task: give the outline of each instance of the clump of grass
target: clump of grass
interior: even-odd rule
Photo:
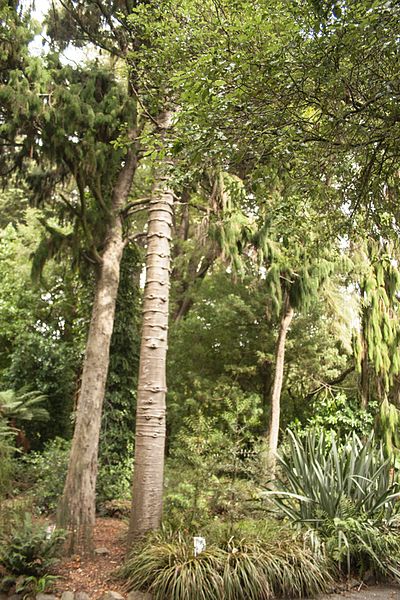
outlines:
[[[276,536],[269,540],[252,538],[248,540],[232,537],[225,543],[210,545],[206,551],[195,557],[193,551],[192,540],[185,540],[181,535],[169,537],[164,534],[159,534],[151,538],[133,553],[123,568],[121,574],[127,581],[130,589],[147,591],[153,594],[155,600],[185,600],[193,598],[201,600],[241,600],[245,598],[249,600],[267,600],[274,597],[295,597],[310,596],[326,591],[331,581],[328,566],[322,557],[315,556],[304,544],[301,538],[290,535],[286,529],[279,541]]]

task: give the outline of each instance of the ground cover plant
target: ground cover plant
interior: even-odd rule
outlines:
[[[23,517],[18,519],[14,510],[13,514],[14,521],[7,529],[0,532],[0,564],[4,570],[1,585],[2,589],[8,590],[14,586],[17,593],[23,592],[26,594],[44,591],[55,578],[51,573],[61,551],[62,544],[65,539],[65,533],[43,523],[33,523],[30,513],[24,513]]]

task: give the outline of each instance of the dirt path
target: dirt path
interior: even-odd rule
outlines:
[[[345,592],[341,594],[335,594],[322,597],[320,600],[400,600],[400,587],[384,586],[376,586],[369,588],[365,588],[359,591]]]
[[[68,559],[63,559],[57,567],[56,572],[59,578],[54,588],[54,592],[61,595],[63,591],[80,592],[86,592],[92,600],[99,598],[105,591],[112,590],[123,594],[123,586],[121,581],[116,581],[114,577],[115,570],[122,564],[126,549],[124,544],[127,531],[127,525],[123,520],[108,518],[97,518],[94,532],[95,548],[104,550],[104,554],[97,554],[91,558],[85,558],[75,555]]]

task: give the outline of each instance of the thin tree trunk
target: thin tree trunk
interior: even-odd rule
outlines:
[[[287,333],[294,315],[294,310],[290,303],[288,291],[284,292],[283,304],[276,347],[275,366],[275,370],[271,396],[271,416],[269,425],[268,436],[267,466],[269,474],[274,475],[280,423],[280,402],[284,370],[285,348]]]
[[[101,416],[109,363],[109,353],[120,274],[120,266],[124,245],[122,222],[120,212],[128,197],[136,167],[136,154],[134,149],[129,149],[124,163],[113,191],[112,202],[112,214],[97,275],[94,301],[84,360],[80,392],[78,402],[76,420],[67,476],[62,497],[58,507],[57,524],[70,532],[67,547],[68,552],[91,552],[93,528],[95,520],[95,493],[97,473],[98,447],[101,423]]]
[[[165,445],[166,356],[167,352],[170,273],[170,250],[174,195],[168,184],[169,175],[161,174],[157,178],[149,211],[146,263],[146,278],[143,311],[136,419],[135,460],[132,494],[132,506],[129,531],[129,541],[141,536],[147,531],[156,529],[160,526],[162,513],[163,481]]]
[[[360,333],[361,339],[361,349],[360,372],[360,379],[359,383],[360,393],[360,405],[362,409],[366,410],[368,406],[370,390],[369,387],[369,373],[368,350],[368,344],[365,332],[366,332],[367,322],[367,314],[368,308],[365,306],[364,301],[366,293],[365,285],[361,285],[360,290],[360,296],[362,309],[361,322],[361,329]]]
[[[367,342],[363,331],[361,331],[361,363],[360,384],[361,408],[365,410],[367,409],[369,401],[369,375],[368,352]]]

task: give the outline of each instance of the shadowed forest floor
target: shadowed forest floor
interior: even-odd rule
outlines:
[[[91,558],[85,558],[75,555],[68,559],[63,559],[58,565],[55,574],[60,577],[55,586],[54,591],[60,593],[65,591],[80,592],[85,592],[94,600],[101,597],[105,591],[111,590],[123,593],[123,587],[122,582],[116,579],[114,575],[116,569],[122,564],[126,550],[125,545],[125,538],[127,531],[127,524],[124,520],[109,518],[97,518],[95,532],[95,549],[104,550],[104,553],[96,554]]]

